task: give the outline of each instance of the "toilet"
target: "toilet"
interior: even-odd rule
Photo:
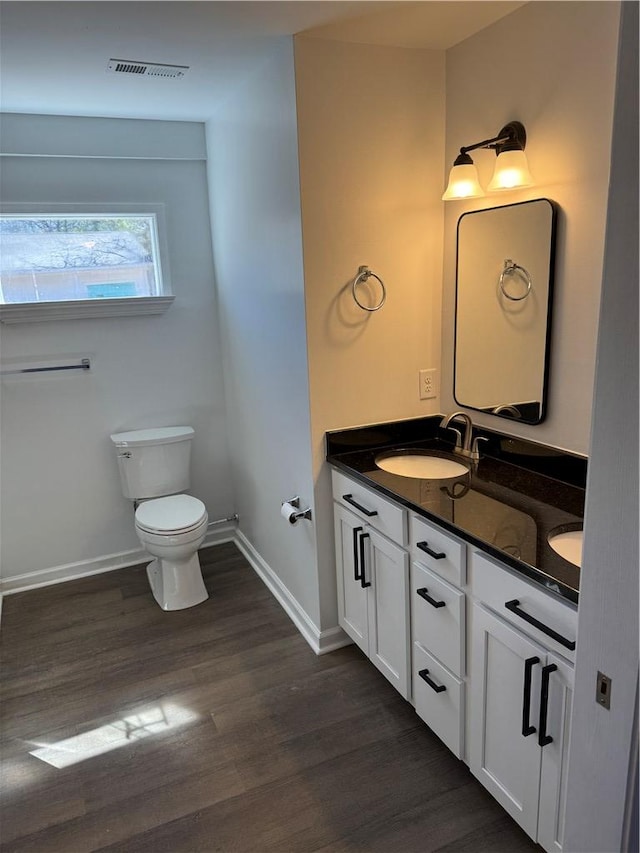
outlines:
[[[184,493],[190,487],[190,453],[194,430],[187,426],[135,430],[113,434],[109,437],[115,446],[123,494],[135,503],[135,530],[144,549],[155,558],[147,567],[147,574],[153,595],[162,609],[168,611],[185,609],[203,602],[209,597],[203,580],[197,551],[206,536],[208,517],[205,505],[199,499]]]

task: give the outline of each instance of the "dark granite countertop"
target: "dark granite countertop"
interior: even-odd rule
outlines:
[[[438,427],[443,416],[430,417],[330,432],[326,434],[327,460],[331,465],[462,538],[559,596],[574,603],[578,601],[580,569],[559,556],[548,544],[548,533],[582,528],[587,461],[582,457],[482,428],[474,428],[474,434],[488,439],[480,444],[481,460],[464,476],[443,480],[429,480],[400,476],[383,471],[375,465],[375,458],[385,449],[419,448],[442,453],[459,461],[466,461],[452,455],[453,445],[451,433]]]

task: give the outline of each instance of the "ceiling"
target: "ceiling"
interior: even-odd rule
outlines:
[[[267,0],[180,0],[171,2],[118,0],[107,2],[30,2],[0,2],[0,108],[6,112],[125,117],[201,121],[211,116],[220,102],[239,81],[265,60],[276,38],[302,32],[311,37],[416,48],[447,49],[524,4],[507,0],[435,0],[431,2],[369,2],[365,0],[290,0],[274,2]],[[173,80],[110,74],[106,71],[109,58],[191,66],[184,79]]]

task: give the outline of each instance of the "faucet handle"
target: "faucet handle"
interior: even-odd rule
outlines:
[[[473,439],[472,448],[472,458],[477,461],[480,459],[479,448],[479,441],[489,441],[488,437],[481,436],[477,436]]]
[[[462,434],[460,430],[455,427],[451,426],[447,426],[446,429],[450,430],[456,434],[455,445],[456,449],[462,448]]]

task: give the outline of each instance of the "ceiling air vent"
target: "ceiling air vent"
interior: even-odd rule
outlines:
[[[183,78],[190,67],[184,66],[164,64],[152,63],[130,60],[116,59],[113,58],[108,61],[107,70],[110,73],[162,78]]]

